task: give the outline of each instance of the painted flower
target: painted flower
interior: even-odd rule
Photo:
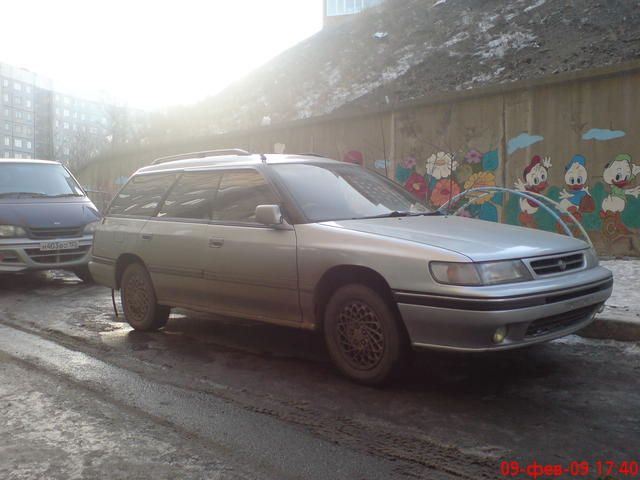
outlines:
[[[404,161],[404,167],[408,169],[415,169],[417,162],[416,158],[413,156],[408,156]]]
[[[465,156],[465,160],[469,163],[472,164],[476,164],[481,162],[483,157],[482,153],[475,149],[471,149]]]
[[[473,174],[473,168],[471,164],[464,163],[457,168],[455,172],[455,177],[459,184],[464,184]]]
[[[426,182],[424,178],[420,175],[414,172],[408,179],[405,183],[405,187],[408,191],[421,200],[425,200],[428,187]]]
[[[454,159],[452,154],[444,152],[438,152],[432,155],[427,159],[426,166],[426,173],[431,176],[437,179],[447,178],[451,175],[452,171],[455,171],[459,163]]]
[[[465,182],[464,189],[467,190],[475,188],[495,186],[495,175],[491,172],[482,171],[474,174]],[[467,195],[475,199],[473,203],[480,205],[491,200],[493,198],[493,194],[488,194],[485,192],[473,192]]]
[[[439,207],[446,203],[452,198],[458,194],[459,194],[461,190],[458,184],[454,181],[450,179],[443,178],[438,181],[435,186],[430,198],[431,202],[435,207]]]

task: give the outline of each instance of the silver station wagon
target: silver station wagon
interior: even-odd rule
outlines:
[[[389,378],[403,363],[411,348],[435,348],[462,351],[485,351],[522,347],[567,335],[589,324],[612,291],[612,273],[598,265],[597,256],[588,243],[570,236],[448,215],[430,210],[400,186],[362,167],[308,155],[253,155],[240,151],[199,153],[161,159],[137,171],[116,196],[95,235],[90,271],[97,282],[120,291],[125,317],[133,328],[146,331],[163,327],[173,306],[323,332],[332,361],[346,376],[361,383],[378,384]]]

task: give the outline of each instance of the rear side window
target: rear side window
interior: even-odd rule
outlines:
[[[169,193],[158,214],[158,217],[202,220],[209,220],[211,216],[213,197],[223,174],[219,173],[188,173],[183,175],[173,187]]]
[[[213,216],[213,220],[232,223],[255,223],[255,210],[258,205],[277,204],[278,201],[264,177],[256,171],[250,170],[232,171],[224,172],[215,201]]]
[[[153,175],[139,175],[130,180],[120,193],[116,197],[112,203],[108,213],[110,215],[152,216],[157,208],[162,198],[176,178],[176,174],[155,174]]]

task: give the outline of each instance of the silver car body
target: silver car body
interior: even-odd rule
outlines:
[[[205,221],[169,221],[155,217],[133,218],[107,214],[96,232],[90,269],[95,280],[117,290],[123,265],[132,260],[143,262],[150,274],[160,304],[264,321],[314,330],[322,326],[324,292],[338,275],[373,275],[381,280],[395,304],[413,346],[473,351],[515,348],[564,336],[587,326],[612,292],[612,273],[597,265],[597,259],[587,243],[577,239],[547,232],[453,216],[422,216],[286,223],[279,225],[236,225]],[[438,283],[430,273],[429,262],[480,262],[521,259],[533,277],[528,281],[487,286],[461,286]],[[206,158],[173,162],[142,168],[134,176],[163,172],[221,171],[242,168],[255,169],[270,179],[269,166],[280,163],[320,163],[333,161],[304,156],[270,155],[267,160],[258,156]],[[507,336],[497,344],[492,339],[497,327],[507,326]],[[546,274],[536,266],[539,262],[560,267]],[[278,181],[271,183],[276,193],[279,189]],[[567,262],[575,261],[570,269],[566,269]]]

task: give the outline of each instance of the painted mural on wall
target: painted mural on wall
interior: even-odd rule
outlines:
[[[601,159],[590,159],[580,153],[575,153],[569,158],[563,159],[563,185],[550,184],[548,180],[553,168],[551,159],[534,155],[523,169],[522,175],[514,184],[515,188],[522,191],[541,193],[559,203],[562,213],[562,218],[571,226],[570,213],[588,231],[601,233],[604,241],[611,244],[621,239],[630,238],[635,242],[640,228],[640,163],[634,160],[630,154],[622,152],[613,155],[602,169],[595,170],[590,165],[602,165]],[[553,231],[561,231],[560,227],[554,219],[531,201],[513,198],[509,199],[505,207],[505,222]],[[589,130],[581,137],[583,141],[609,141],[625,136],[625,131],[594,128]],[[523,134],[517,137],[518,141],[511,153],[530,144],[543,141],[542,136]],[[578,234],[577,228],[573,227],[574,234]]]
[[[630,238],[636,243],[640,226],[640,160],[624,152],[613,154],[610,159],[589,158],[578,151],[563,158],[552,159],[548,154],[532,155],[524,164],[514,167],[522,169],[512,185],[517,191],[541,193],[559,204],[561,217],[578,237],[579,229],[571,223],[572,216],[588,231],[601,233],[605,242],[614,243],[621,239]],[[476,187],[498,185],[496,175],[500,165],[500,157],[497,149],[482,151],[471,148],[457,152],[435,151],[424,159],[412,154],[396,166],[395,179],[410,192],[434,208],[438,208],[460,192]],[[467,216],[552,231],[563,232],[562,228],[555,219],[535,202],[515,195],[495,193],[491,195],[469,194],[474,200],[461,214]],[[508,156],[535,145],[535,150],[544,152],[544,137],[535,133],[523,132],[506,142],[506,152]],[[625,131],[597,128],[591,128],[581,135],[581,141],[609,142],[625,136]],[[604,167],[594,167],[603,164],[603,160],[608,161]]]
[[[496,186],[496,174],[499,164],[499,158],[498,151],[494,149],[484,152],[474,149],[469,149],[461,155],[461,160],[456,159],[457,154],[441,151],[432,154],[422,163],[414,156],[407,157],[402,164],[396,168],[395,177],[410,192],[433,208],[438,208],[463,191],[474,188],[492,186]],[[485,194],[479,193],[473,193],[469,195],[475,200],[460,214],[483,219],[497,221],[500,217],[500,210],[502,206],[502,194],[498,193]]]

